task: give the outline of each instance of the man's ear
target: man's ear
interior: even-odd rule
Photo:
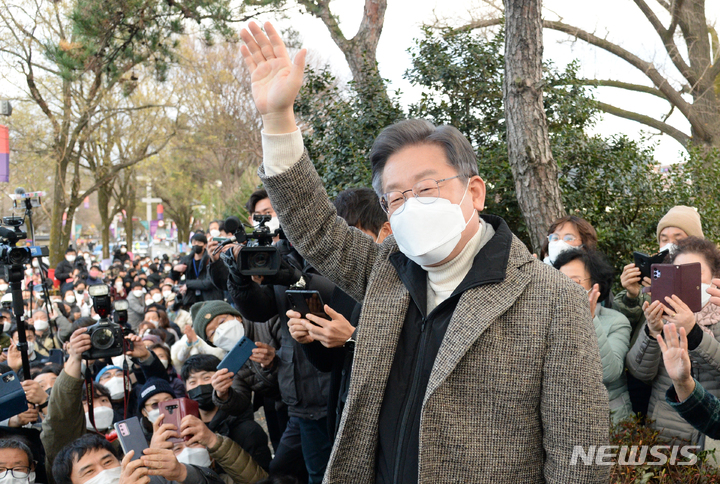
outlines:
[[[392,234],[392,230],[391,225],[389,221],[386,221],[382,226],[378,235],[377,243],[382,243],[385,239],[387,237]]]
[[[470,180],[468,190],[472,196],[473,206],[478,212],[482,212],[485,206],[486,190],[486,186],[484,180],[479,176],[473,176]]]

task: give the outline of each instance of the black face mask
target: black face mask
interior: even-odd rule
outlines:
[[[209,411],[216,407],[212,399],[213,392],[213,388],[211,384],[203,384],[188,391],[188,397],[198,403],[199,408],[205,411]]]
[[[202,254],[204,250],[204,246],[196,245],[194,246],[193,247],[193,251],[197,254]]]

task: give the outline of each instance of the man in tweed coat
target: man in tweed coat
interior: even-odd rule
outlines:
[[[253,96],[263,119],[264,161],[260,173],[289,241],[320,271],[362,304],[348,399],[325,478],[328,483],[542,483],[607,483],[609,467],[570,464],[574,447],[607,446],[609,420],[608,397],[602,382],[602,368],[585,292],[559,272],[534,259],[501,218],[476,214],[484,209],[485,184],[478,174],[472,146],[456,129],[448,126],[436,128],[426,121],[408,120],[384,129],[372,148],[373,184],[390,219],[394,234],[380,245],[338,217],[302,144],[291,107],[302,83],[305,50],[291,62],[280,37],[270,23],[265,25],[266,34],[254,23],[240,33],[246,45],[241,49],[252,76]]]

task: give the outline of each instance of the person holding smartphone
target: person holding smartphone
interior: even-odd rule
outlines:
[[[678,242],[676,247],[671,253],[668,263],[677,264],[701,263],[701,285],[702,309],[694,314],[681,299],[674,295],[664,301],[644,302],[643,309],[646,321],[641,328],[640,335],[626,356],[626,364],[631,374],[636,378],[652,386],[648,415],[654,422],[653,427],[659,430],[662,436],[668,439],[681,438],[696,444],[702,444],[702,435],[680,416],[665,399],[666,390],[674,383],[668,370],[664,365],[661,347],[656,338],[663,333],[665,324],[673,324],[684,331],[687,336],[689,357],[695,379],[702,384],[706,391],[716,396],[720,395],[720,318],[720,307],[711,301],[711,294],[707,292],[711,287],[713,278],[720,277],[720,251],[712,242],[696,237],[688,237]]]

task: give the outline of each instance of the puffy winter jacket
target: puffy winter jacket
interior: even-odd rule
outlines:
[[[618,422],[632,414],[632,406],[629,397],[624,369],[626,356],[630,347],[631,326],[627,318],[619,312],[612,309],[608,309],[598,305],[593,322],[595,327],[603,368],[603,382],[608,392],[610,409],[613,422]]]
[[[646,329],[647,323],[644,323],[637,339],[626,358],[626,363],[630,372],[638,379],[652,385],[652,393],[649,405],[648,415],[654,422],[654,427],[661,430],[661,436],[670,439],[678,438],[688,440],[697,445],[702,445],[704,440],[703,435],[682,418],[665,400],[665,393],[673,383],[664,366],[662,353],[655,338],[651,337]],[[696,314],[696,320],[711,320],[716,322],[709,327],[714,336],[702,331],[699,325],[695,325],[688,335],[688,345],[693,377],[702,384],[706,391],[716,396],[720,396],[720,323],[720,307],[709,303],[705,308]]]

